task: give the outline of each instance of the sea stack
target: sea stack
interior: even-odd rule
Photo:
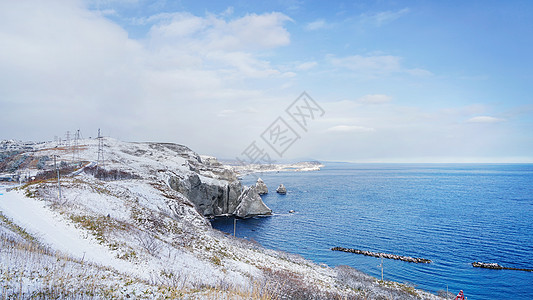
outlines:
[[[249,218],[255,216],[262,215],[264,216],[272,214],[272,210],[266,206],[257,192],[255,186],[245,187],[239,198],[240,203],[235,210],[233,214],[238,217],[243,218]]]
[[[258,178],[258,179],[255,185],[257,191],[259,195],[263,195],[268,193],[268,188],[264,182],[261,178]]]
[[[283,184],[279,184],[281,185],[277,188],[276,192],[280,194],[286,194],[287,192],[287,191],[284,185]]]

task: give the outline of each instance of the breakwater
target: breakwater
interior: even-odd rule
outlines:
[[[393,254],[367,251],[355,249],[339,247],[335,247],[330,249],[333,251],[339,251],[369,256],[376,257],[381,257],[389,259],[399,260],[408,262],[417,263],[431,263],[432,261],[428,259],[411,257],[407,256],[402,256]]]
[[[515,270],[522,271],[533,272],[533,269],[518,268],[506,267],[500,265],[496,263],[489,263],[477,262],[473,262],[472,265],[474,267],[491,269],[502,270]]]

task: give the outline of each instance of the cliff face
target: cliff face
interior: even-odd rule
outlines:
[[[199,213],[205,216],[211,216],[232,215],[239,203],[239,197],[242,192],[242,184],[237,180],[232,181],[222,180],[210,180],[202,176],[204,180],[197,174],[192,174],[183,178],[176,176],[169,177],[169,186],[182,194],[190,200],[196,207]]]
[[[149,143],[149,147],[157,152],[148,153],[149,158],[163,154],[165,155],[161,159],[170,154],[173,158],[167,158],[165,175],[167,183],[170,187],[184,196],[194,205],[196,209],[201,215],[210,217],[219,216],[228,216],[235,215],[236,209],[242,201],[243,187],[238,179],[236,174],[232,169],[221,164],[216,158],[209,156],[203,156],[199,155],[187,147],[182,145],[167,143]],[[240,210],[240,215],[245,216],[263,215],[267,211],[260,197],[246,200],[253,205],[247,205]],[[177,166],[167,163],[177,158],[181,159],[181,163]],[[141,154],[137,149],[135,155]],[[272,212],[268,208],[268,213]],[[147,153],[141,153],[146,156]]]
[[[178,174],[169,177],[168,183],[171,188],[179,192],[189,199],[196,207],[199,213],[205,216],[229,216],[233,215],[244,218],[259,215],[267,215],[271,214],[271,210],[265,205],[259,196],[255,197],[249,193],[245,194],[245,190],[232,169],[226,167],[217,161],[216,158],[207,156],[200,156],[191,151],[187,148],[188,150],[184,156],[187,160],[188,172]],[[180,147],[179,152],[183,153],[184,149]],[[170,146],[167,143],[165,147]]]

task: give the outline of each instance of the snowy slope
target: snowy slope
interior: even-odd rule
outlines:
[[[137,273],[141,273],[126,262],[115,257],[109,252],[107,248],[96,241],[94,237],[83,232],[72,224],[68,222],[58,213],[47,208],[44,202],[31,198],[25,197],[21,191],[13,191],[0,196],[0,210],[13,221],[18,225],[24,228],[30,234],[51,248],[59,251],[78,259],[85,259],[102,265],[111,266],[116,269],[122,271],[133,271]]]
[[[125,297],[126,294],[149,299],[166,297],[218,299],[232,297],[247,299],[252,298],[371,298],[415,299],[419,297],[430,299],[438,297],[395,283],[380,283],[374,278],[347,267],[333,268],[317,265],[298,256],[266,249],[254,243],[227,235],[212,229],[209,223],[184,195],[170,188],[168,181],[171,176],[183,177],[196,173],[203,182],[211,184],[236,178],[235,173],[212,158],[203,158],[184,146],[158,143],[128,143],[105,138],[105,169],[109,171],[118,170],[128,175],[116,180],[98,178],[84,171],[72,172],[61,177],[62,198],[58,196],[59,188],[55,177],[27,183],[8,192],[5,187],[0,188],[0,240],[2,247],[0,254],[0,269],[4,295],[36,295],[43,292],[48,296],[80,297],[89,290],[95,298]],[[57,164],[67,165],[81,160],[84,165],[95,164],[98,157],[98,140],[83,140],[78,151],[48,143],[36,144],[18,154],[12,161],[25,161],[20,166],[20,172],[37,173],[36,164],[43,157],[57,157]],[[44,169],[53,167],[53,160],[48,160]]]

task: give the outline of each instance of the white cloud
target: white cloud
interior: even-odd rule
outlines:
[[[370,56],[355,55],[339,58],[331,55],[327,57],[331,64],[338,67],[346,68],[353,71],[369,74],[375,75],[388,74],[395,72],[399,72],[401,69],[401,63],[400,65],[401,58],[397,56],[386,55]]]
[[[366,24],[370,24],[379,27],[387,24],[392,22],[397,19],[406,14],[411,10],[408,8],[404,8],[396,11],[384,11],[372,14],[362,14],[360,17],[362,23]]]
[[[221,111],[216,115],[219,117],[227,117],[235,114],[236,112],[235,110],[229,109],[225,109]]]
[[[366,104],[384,104],[390,102],[392,99],[392,97],[382,94],[374,94],[370,95],[366,95],[356,100],[358,102]]]
[[[407,73],[414,76],[421,76],[419,77],[428,76],[432,76],[433,74],[433,73],[427,70],[419,68],[415,68],[413,69],[407,69],[406,72]]]
[[[313,61],[308,61],[310,62],[305,62],[300,64],[296,66],[296,69],[299,70],[306,71],[311,69],[317,66],[318,64],[317,62]]]
[[[234,11],[234,8],[230,6],[231,7],[229,7],[220,15],[225,16],[229,16],[233,15]]]
[[[333,66],[350,70],[365,77],[387,76],[396,73],[405,73],[417,76],[426,76],[431,75],[431,72],[421,69],[406,69],[401,65],[402,58],[398,56],[386,55],[371,55],[367,56],[357,55],[342,57],[337,57],[333,55],[329,55],[325,57]]]
[[[500,122],[505,121],[504,119],[488,116],[475,116],[477,117],[473,117],[467,120],[468,123],[496,123]]]
[[[161,61],[160,66],[167,68],[189,67],[216,70],[223,73],[223,76],[229,79],[244,78],[261,78],[273,76],[288,76],[270,65],[268,61],[259,58],[261,52],[269,49],[286,45],[290,42],[290,36],[288,32],[282,25],[291,19],[282,13],[252,14],[229,20],[213,15],[208,15],[204,17],[195,16],[189,13],[175,13],[173,14],[161,14],[153,18],[148,22],[155,22],[148,34],[147,47],[154,56],[154,61]]]
[[[218,51],[207,54],[204,64],[209,67],[208,63],[214,63],[216,67],[226,67],[226,76],[230,74],[234,76],[253,78],[259,78],[279,75],[283,75],[280,71],[270,66],[269,62],[257,59],[253,54],[246,52],[235,52],[237,51],[229,52]]]
[[[373,128],[365,127],[361,126],[345,125],[339,125],[328,128],[326,131],[329,132],[357,132],[361,133],[366,132],[373,132],[376,130]]]
[[[306,24],[305,29],[311,31],[322,29],[328,27],[328,24],[322,19],[320,19]]]
[[[152,19],[160,22],[152,26],[149,33],[152,42],[157,41],[163,43],[181,44],[186,43],[190,46],[204,47],[208,47],[208,50],[222,50],[226,51],[245,50],[256,50],[265,49],[288,45],[290,42],[290,33],[283,27],[284,23],[291,20],[289,17],[281,13],[274,12],[259,15],[255,14],[249,14],[243,17],[234,19],[229,21],[214,15],[209,15],[205,17],[200,17],[187,13],[179,13],[170,14],[161,14]]]
[[[180,142],[205,152],[217,145],[231,145],[227,141],[240,141],[256,130],[252,125],[279,112],[277,107],[283,107],[262,92],[262,86],[280,85],[295,73],[281,72],[267,60],[264,52],[290,43],[290,35],[283,25],[291,19],[280,13],[252,14],[243,17],[197,16],[187,13],[162,14],[138,21],[153,25],[145,39],[133,40],[123,28],[105,18],[100,11],[88,11],[80,1],[0,1],[0,34],[2,41],[0,60],[0,108],[3,122],[10,125],[10,129],[1,131],[0,138],[35,139],[48,139],[79,127],[86,136],[95,136],[88,131],[101,127],[106,134],[129,140],[150,139]],[[212,122],[217,115],[228,116],[223,126],[213,126]],[[255,109],[243,109],[243,103]],[[253,124],[243,128],[242,124]]]
[[[209,25],[208,21],[204,18],[195,16],[189,13],[175,13],[173,14],[167,14],[155,16],[153,20],[161,19],[165,20],[153,26],[150,31],[151,38],[160,40],[171,39],[177,39],[183,37],[188,37],[194,34],[198,34]]]

